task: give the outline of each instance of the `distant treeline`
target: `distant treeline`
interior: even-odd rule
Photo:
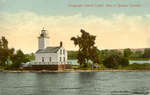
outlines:
[[[127,49],[123,49],[121,52],[119,49],[117,50],[118,49],[112,50],[107,49],[103,50],[97,50],[99,54],[101,59],[106,59],[104,58],[112,54],[118,54],[122,56],[127,57],[132,60],[149,60],[150,58],[150,48],[145,48],[144,51],[140,50],[136,49],[138,50],[133,50],[129,48],[125,48]],[[71,50],[73,51],[68,51],[68,58],[69,60],[73,59],[77,59],[77,57],[78,51],[75,51]]]
[[[139,64],[137,63],[129,64],[129,61],[127,60],[146,60],[150,59],[150,49],[146,48],[146,49],[143,50],[145,51],[138,51],[140,50],[134,51],[136,50],[132,51],[131,49],[124,49],[122,53],[120,50],[97,50],[97,51],[99,54],[99,60],[101,61],[100,68],[101,69],[117,69],[132,70],[150,70],[150,64],[148,63]],[[77,59],[77,57],[78,51],[68,51],[68,59]],[[82,69],[83,68],[77,67],[74,68]],[[91,69],[90,65],[88,68],[85,69]]]

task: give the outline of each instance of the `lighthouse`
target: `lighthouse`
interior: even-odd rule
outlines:
[[[39,37],[38,38],[38,49],[40,50],[45,48],[49,46],[49,38],[47,32],[48,31],[44,29],[44,26],[43,29],[42,28],[41,33]]]
[[[63,43],[61,40],[59,46],[50,46],[49,43],[49,37],[47,33],[47,32],[48,31],[43,28],[41,31],[41,32],[38,38],[38,49],[35,54],[35,64],[37,65],[41,64],[39,65],[52,65],[56,64],[54,65],[63,64],[67,64],[67,50],[63,47]]]

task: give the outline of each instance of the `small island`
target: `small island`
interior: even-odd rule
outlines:
[[[73,41],[75,46],[78,47],[78,50],[73,50],[67,51],[63,46],[62,42],[60,42],[60,45],[55,47],[53,46],[49,47],[48,42],[47,42],[49,38],[47,34],[45,29],[43,28],[39,37],[38,36],[39,44],[38,42],[39,49],[34,53],[28,54],[24,54],[22,50],[16,50],[13,48],[9,48],[8,45],[8,40],[3,36],[1,37],[0,42],[0,71],[3,72],[137,72],[141,71],[145,72],[150,71],[150,63],[145,63],[149,61],[147,60],[150,60],[150,48],[136,49],[132,49],[128,48],[124,49],[109,49],[101,50],[96,46],[95,45],[96,36],[89,33],[82,29],[80,30],[81,34],[75,37],[73,37],[69,40]],[[145,60],[146,62],[140,63],[136,63],[136,61],[142,61]],[[132,63],[130,62],[133,61]]]

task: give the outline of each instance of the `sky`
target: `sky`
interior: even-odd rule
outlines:
[[[96,46],[100,49],[105,49],[138,48],[149,48],[150,46],[150,6],[150,0],[0,0],[0,37],[4,36],[8,39],[10,48],[20,49],[27,53],[35,52],[38,48],[38,41],[37,37],[38,37],[42,28],[45,27],[48,32],[50,39],[49,46],[58,46],[60,41],[63,41],[63,46],[68,50],[74,50],[78,49],[74,45],[70,38],[74,36],[80,35],[80,29],[83,29],[93,35],[96,35]]]

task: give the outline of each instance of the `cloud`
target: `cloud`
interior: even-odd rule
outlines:
[[[96,44],[100,49],[111,48],[134,48],[149,47],[150,45],[149,37],[150,33],[149,34],[150,29],[149,24],[150,26],[150,19],[149,15],[145,16],[130,16],[123,14],[117,14],[113,15],[108,18],[100,17],[92,15],[87,16],[83,16],[80,14],[78,14],[70,16],[44,16],[36,14],[32,12],[23,12],[19,13],[0,13],[0,36],[4,35],[5,36],[6,36],[9,42],[9,46],[17,49],[21,49],[27,53],[36,51],[38,46],[37,39],[38,36],[42,27],[45,27],[48,31],[50,38],[50,45],[53,46],[58,46],[60,41],[63,41],[64,45],[65,48],[69,50],[75,49],[73,42],[69,39],[73,36],[80,35],[80,29],[82,28],[91,33],[92,34],[97,36],[96,43]]]

